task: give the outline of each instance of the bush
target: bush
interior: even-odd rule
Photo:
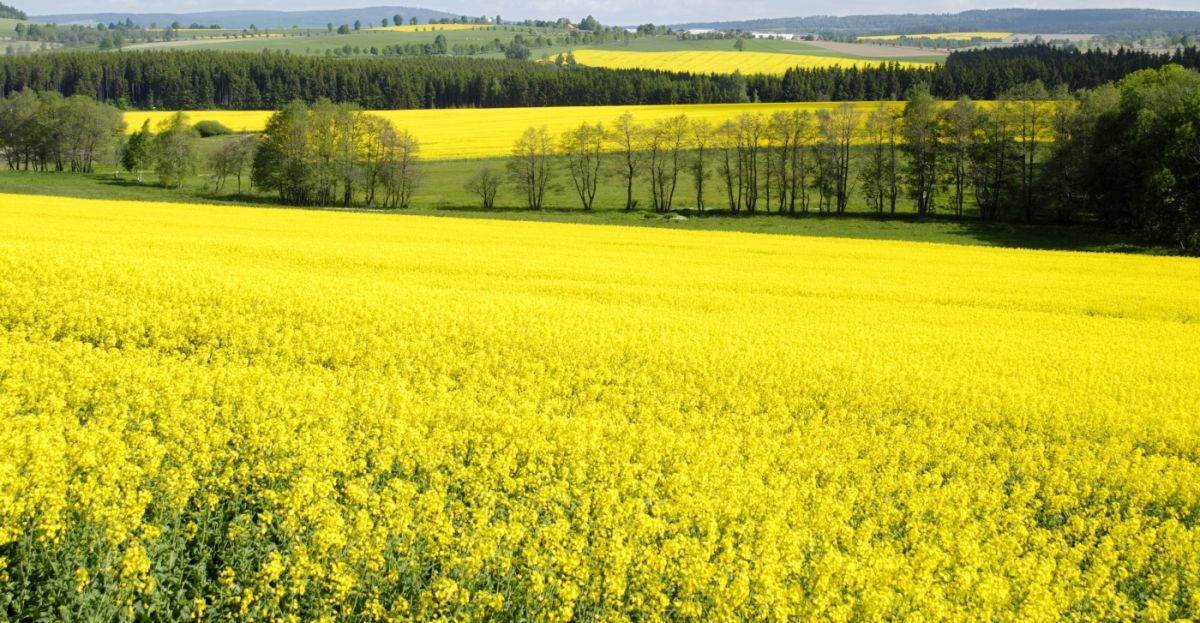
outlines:
[[[511,43],[505,50],[505,55],[507,59],[514,60],[528,60],[531,55],[531,50],[526,46],[516,43]]]
[[[220,136],[233,134],[233,130],[219,122],[211,120],[198,121],[194,126],[195,129],[202,138],[206,138],[216,136]]]

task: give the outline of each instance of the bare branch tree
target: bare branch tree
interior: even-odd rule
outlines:
[[[866,141],[865,157],[859,171],[859,176],[863,193],[869,206],[878,214],[883,214],[889,204],[894,213],[898,185],[896,163],[896,150],[898,131],[898,119],[886,102],[881,102],[867,117],[863,129],[863,134]]]
[[[852,162],[852,146],[855,138],[859,132],[859,127],[862,113],[849,102],[844,102],[833,110],[831,116],[837,148],[836,171],[836,184],[837,214],[844,214],[848,206],[851,187],[850,170]]]
[[[738,157],[738,174],[742,203],[747,211],[752,213],[756,211],[759,194],[760,157],[765,136],[765,125],[762,115],[744,113],[735,119],[735,147]]]
[[[614,124],[609,138],[616,146],[621,159],[620,176],[626,183],[626,197],[625,210],[634,210],[636,203],[633,197],[633,184],[638,174],[643,155],[639,148],[640,137],[642,130],[637,126],[631,113],[625,113],[618,118]]]
[[[732,121],[727,121],[718,127],[715,135],[714,146],[719,151],[718,164],[718,171],[726,191],[728,207],[733,212],[739,212],[742,205],[741,162],[738,155],[737,142],[738,129],[736,124]]]
[[[419,143],[411,133],[406,130],[398,130],[390,124],[385,129],[382,139],[381,165],[382,169],[381,180],[385,190],[384,206],[392,209],[399,208],[408,209],[411,204],[411,199],[422,177],[420,168]]]
[[[564,133],[561,142],[561,150],[566,159],[571,178],[584,210],[592,209],[602,171],[601,167],[605,133],[602,124],[590,125],[586,122],[577,127]]]
[[[715,129],[709,120],[701,118],[693,120],[690,134],[692,153],[692,159],[689,167],[692,176],[695,192],[697,209],[703,211],[705,207],[704,195],[705,183],[711,174],[708,167],[707,159],[715,139]]]
[[[645,135],[645,151],[649,160],[647,171],[650,180],[653,208],[658,212],[666,212],[671,209],[678,180],[678,175],[681,165],[680,158],[686,143],[690,127],[686,116],[680,115],[672,118],[662,120],[654,124]]]
[[[812,112],[795,110],[791,113],[792,121],[789,127],[793,133],[791,144],[792,153],[789,159],[790,164],[789,179],[790,184],[789,195],[789,212],[794,214],[798,197],[802,212],[807,214],[810,203],[808,190],[809,184],[808,180],[811,163],[809,156],[810,147],[814,141],[814,131],[812,117]]]
[[[236,178],[238,195],[242,193],[242,179],[251,163],[257,146],[257,139],[254,135],[244,134],[226,141],[211,155],[210,162],[214,175],[214,191],[218,194],[222,192],[226,179],[231,176]]]
[[[384,174],[384,158],[386,150],[383,139],[390,122],[383,118],[376,115],[364,115],[360,121],[362,125],[358,150],[359,175],[364,194],[365,205],[373,208],[376,204],[376,196]]]
[[[788,111],[777,111],[768,120],[768,155],[769,168],[773,174],[773,181],[768,184],[775,187],[778,210],[781,214],[788,202],[788,197],[793,188],[792,177],[794,170],[791,159],[798,153],[793,142],[798,138],[795,129],[796,117]],[[770,199],[766,210],[770,209]]]
[[[527,208],[537,210],[542,209],[546,192],[552,175],[551,160],[554,150],[553,141],[546,127],[537,128],[531,127],[526,130],[516,143],[507,166],[510,175],[514,182],[525,195]]]
[[[501,185],[502,177],[496,173],[489,167],[486,166],[481,169],[469,180],[465,186],[465,190],[479,196],[483,209],[490,209],[494,208],[495,198]]]

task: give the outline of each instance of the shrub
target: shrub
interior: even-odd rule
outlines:
[[[233,134],[233,130],[219,122],[211,120],[198,121],[194,126],[195,129],[202,138],[206,138],[216,136],[220,136]]]

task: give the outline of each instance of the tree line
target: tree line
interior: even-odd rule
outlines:
[[[917,88],[902,110],[881,101],[867,110],[848,102],[814,112],[800,109],[770,114],[745,113],[722,123],[680,115],[647,124],[638,123],[630,112],[620,117],[610,126],[584,123],[555,137],[545,128],[529,127],[517,142],[507,165],[508,178],[532,209],[542,208],[545,194],[565,173],[584,210],[592,210],[598,187],[610,178],[625,191],[624,210],[634,210],[648,190],[650,209],[663,214],[681,207],[700,210],[727,210],[732,213],[845,214],[858,191],[876,214],[895,214],[901,199],[912,199],[917,213],[923,216],[935,212],[935,197],[956,170],[956,214],[961,217],[974,179],[967,174],[965,160],[954,170],[942,152],[957,140],[974,147],[975,134],[985,118],[983,109],[967,97],[947,109],[922,88]],[[481,197],[483,207],[490,207],[485,179],[497,179],[496,173],[485,167],[467,187]],[[990,163],[983,152],[963,147],[973,166],[983,167]],[[1015,112],[1016,101],[996,108],[1006,119]],[[1000,214],[979,212],[987,218],[998,218]]]
[[[552,64],[449,57],[356,58],[350,59],[209,51],[148,51],[113,53],[65,52],[52,55],[26,55],[0,58],[0,96],[28,88],[39,91],[57,91],[66,95],[83,94],[124,107],[152,109],[278,109],[296,99],[312,103],[324,97],[338,103],[352,103],[367,109],[544,106],[567,104],[594,105],[649,103],[694,103],[739,101],[745,98],[745,84],[728,76],[699,77],[650,71],[590,69],[583,71],[560,70]]]
[[[321,206],[361,204],[381,208],[407,208],[421,178],[418,142],[411,134],[379,116],[363,112],[354,106],[321,100],[311,106],[296,100],[271,117],[262,135],[242,134],[224,141],[206,157],[213,193],[222,193],[228,184],[235,183],[238,194],[255,189],[276,194],[283,204]],[[114,175],[124,168],[141,182],[146,171],[153,172],[163,186],[180,189],[202,164],[198,138],[233,133],[212,120],[193,124],[182,111],[169,116],[152,128],[147,120],[140,129],[126,136],[126,125],[118,108],[81,95],[66,97],[54,92],[37,93],[27,90],[0,100],[0,156],[11,171],[64,171],[93,174],[97,161],[114,163]]]
[[[195,172],[198,158],[196,139],[201,135],[181,112],[169,117],[153,128],[146,122],[141,129],[128,136],[122,114],[117,108],[82,95],[66,97],[54,92],[37,93],[27,90],[0,100],[0,156],[10,171],[67,171],[77,173],[94,173],[98,162],[112,162],[114,176],[123,168],[136,176],[140,183],[146,170],[155,172],[164,186],[180,188],[187,177]],[[218,149],[217,154],[228,154],[233,142]],[[248,137],[242,145],[251,144]]]
[[[893,64],[863,68],[797,68],[786,71],[779,83],[770,81],[748,84],[752,97],[764,101],[860,101],[903,98],[917,84],[926,84],[933,96],[944,99],[955,99],[965,96],[981,100],[992,100],[1021,84],[1038,81],[1051,89],[1062,87],[1071,90],[1095,88],[1140,70],[1158,68],[1171,64],[1200,70],[1200,48],[1186,48],[1167,54],[1119,49],[1114,51],[1096,50],[1083,51],[1044,44],[1023,45],[951,52],[942,65],[932,68],[902,68]]]
[[[845,214],[856,194],[872,213],[894,215],[902,200],[919,218],[938,213],[964,218],[1072,223],[1088,218],[1135,235],[1147,243],[1173,246],[1187,253],[1200,253],[1200,73],[1176,66],[1138,71],[1117,83],[1071,93],[1063,88],[1048,90],[1038,81],[1018,85],[993,102],[981,104],[966,96],[948,105],[935,98],[924,84],[913,90],[901,110],[883,101],[866,110],[849,103],[814,113],[805,110],[779,111],[772,115],[744,114],[719,125],[683,115],[642,125],[627,113],[609,127],[584,123],[555,138],[544,128],[529,127],[515,145],[507,167],[507,177],[531,209],[543,208],[546,192],[565,176],[584,210],[592,210],[599,186],[611,178],[625,190],[625,210],[638,207],[636,195],[648,192],[651,209],[664,214],[682,205],[701,210],[717,207],[736,213]],[[466,186],[489,209],[504,177],[486,166]]]
[[[117,49],[125,45],[148,42],[173,40],[179,38],[176,30],[170,28],[160,31],[144,29],[133,25],[131,21],[106,24],[101,23],[94,25],[39,23],[18,23],[14,29],[18,40],[56,44],[69,47],[95,45],[102,50]]]
[[[0,2],[0,18],[4,18],[20,20],[26,20],[27,16],[25,12]]]
[[[868,68],[793,69],[780,76],[704,75],[642,70],[622,70],[489,59],[451,58],[433,56],[347,59],[213,51],[80,52],[0,57],[0,96],[27,89],[88,96],[126,108],[165,109],[278,109],[296,99],[311,103],[323,98],[371,109],[721,103],[755,101],[769,102],[903,99],[917,84],[927,84],[934,97],[992,99],[1020,84],[1040,79],[1048,88],[1093,88],[1141,69],[1160,67],[1171,63],[1200,68],[1200,52],[1191,48],[1169,56],[1138,52],[1068,51],[1036,45],[952,53],[944,65],[926,68],[887,63]]]
[[[117,139],[124,134],[125,124],[119,109],[82,95],[64,96],[56,92],[43,92],[23,91],[0,100],[0,153],[10,170],[68,171],[86,173],[93,173],[96,162],[102,157],[120,149]]]

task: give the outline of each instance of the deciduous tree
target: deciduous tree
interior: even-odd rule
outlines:
[[[196,161],[196,153],[198,136],[188,121],[188,117],[183,112],[178,112],[160,121],[158,125],[152,142],[155,168],[162,184],[169,187],[181,188],[187,176],[194,172]]]
[[[541,210],[544,204],[545,195],[552,179],[552,157],[554,150],[553,140],[546,127],[529,127],[515,143],[508,165],[510,177],[525,197],[526,206],[533,210]]]
[[[490,167],[484,166],[466,183],[465,190],[476,195],[480,198],[482,208],[492,210],[502,181],[502,176],[493,171]]]
[[[932,213],[939,180],[941,149],[938,122],[938,104],[923,84],[911,93],[905,106],[902,119],[903,151],[908,155],[905,173],[905,178],[910,196],[916,204],[917,214],[922,217]]]
[[[944,160],[953,194],[951,207],[956,217],[963,217],[967,189],[970,181],[970,153],[975,142],[979,115],[977,106],[969,97],[962,97],[952,106],[940,112],[940,116],[943,127],[940,132],[948,155]]]
[[[560,142],[560,150],[565,159],[572,182],[584,210],[592,210],[602,171],[601,165],[605,138],[605,130],[601,124],[592,125],[585,122],[579,126],[564,133]]]
[[[643,158],[643,154],[640,148],[641,135],[643,131],[636,123],[631,113],[624,113],[614,122],[609,136],[611,141],[615,146],[620,158],[619,175],[625,183],[626,193],[625,210],[633,210],[636,205],[633,191],[634,181],[639,173],[639,167]]]
[[[682,166],[682,159],[691,127],[685,115],[678,115],[655,123],[644,135],[648,163],[647,171],[650,183],[653,209],[658,212],[667,212],[672,208],[680,170]]]

